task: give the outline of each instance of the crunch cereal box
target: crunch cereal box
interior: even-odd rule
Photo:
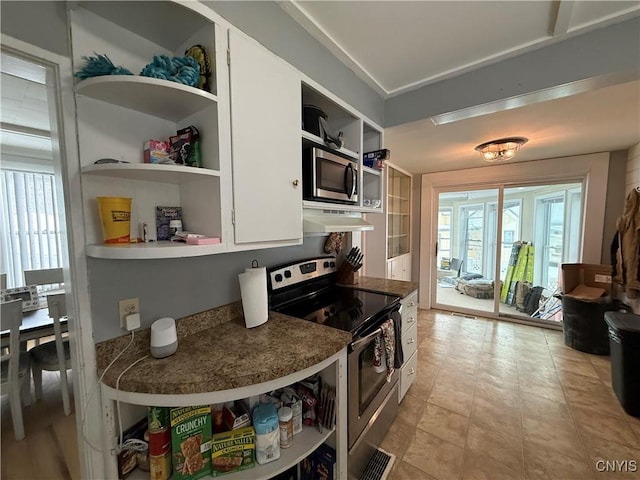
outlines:
[[[173,480],[195,480],[211,474],[210,452],[212,431],[210,405],[202,406],[172,408],[170,414],[173,464]]]

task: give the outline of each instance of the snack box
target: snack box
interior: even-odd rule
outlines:
[[[387,149],[375,150],[377,151],[368,152],[363,154],[363,162],[364,166],[378,169],[382,169],[384,164],[383,160],[389,159],[390,155],[390,151]]]
[[[211,420],[211,410],[209,405],[188,407],[172,408],[170,413],[173,463],[173,480],[194,480],[211,474],[210,451],[212,431]]]
[[[321,444],[314,452],[301,461],[300,480],[333,480],[337,479],[336,462],[336,450],[325,444]]]
[[[170,156],[171,143],[167,141],[153,140],[148,140],[144,142],[144,163],[159,164],[171,164],[175,163]]]
[[[249,469],[255,467],[255,431],[253,427],[246,427],[240,429],[214,434],[211,441],[211,476],[217,477],[225,474]]]
[[[246,427],[251,425],[251,419],[249,414],[240,402],[233,402],[235,403],[223,406],[223,421],[228,430],[235,430],[241,428]]]

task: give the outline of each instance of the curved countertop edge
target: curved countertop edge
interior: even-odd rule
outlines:
[[[394,295],[404,298],[419,288],[419,283],[406,281],[364,276],[359,276],[356,284],[350,285],[346,284],[342,286],[353,288],[359,290],[363,290],[378,293]]]
[[[102,379],[103,384],[114,389],[119,376],[128,368],[119,380],[118,389],[121,394],[125,392],[158,395],[184,395],[217,392],[262,384],[303,371],[326,360],[345,348],[351,340],[351,333],[270,311],[266,324],[247,330],[242,318],[216,325],[179,339],[177,353],[164,359],[144,358],[149,353],[148,346],[137,343],[111,366]],[[102,356],[98,364],[98,370],[100,374],[115,355]],[[142,358],[140,362],[129,368],[135,362]]]
[[[323,370],[335,362],[341,360],[346,363],[347,353],[347,347],[344,348],[316,364],[304,369],[296,371],[284,377],[278,377],[262,383],[256,383],[234,388],[212,391],[206,391],[195,393],[149,393],[132,391],[118,390],[106,384],[101,384],[103,397],[131,404],[171,407],[202,405],[225,402],[242,398],[247,398],[288,386],[305,379]]]

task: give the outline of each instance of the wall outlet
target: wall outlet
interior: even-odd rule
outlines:
[[[132,298],[130,299],[119,300],[119,312],[120,324],[122,329],[126,329],[126,316],[133,314],[140,313],[139,304],[139,298]]]

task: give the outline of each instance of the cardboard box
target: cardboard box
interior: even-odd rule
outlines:
[[[609,265],[586,264],[578,263],[576,264],[562,264],[562,290],[565,296],[588,302],[595,302],[602,301],[604,297],[610,296],[612,288],[612,267]]]
[[[211,416],[211,410],[209,405],[202,406],[171,408],[170,414],[173,461],[173,480],[195,480],[211,474],[210,444],[212,435]]]
[[[252,468],[255,466],[255,443],[256,437],[254,427],[246,427],[241,429],[214,434],[211,443],[211,458],[212,462],[211,473],[212,477],[217,477],[226,474]],[[245,478],[251,478],[250,474]]]
[[[300,480],[337,480],[336,461],[336,450],[325,444],[321,444],[316,450],[301,461]]]

